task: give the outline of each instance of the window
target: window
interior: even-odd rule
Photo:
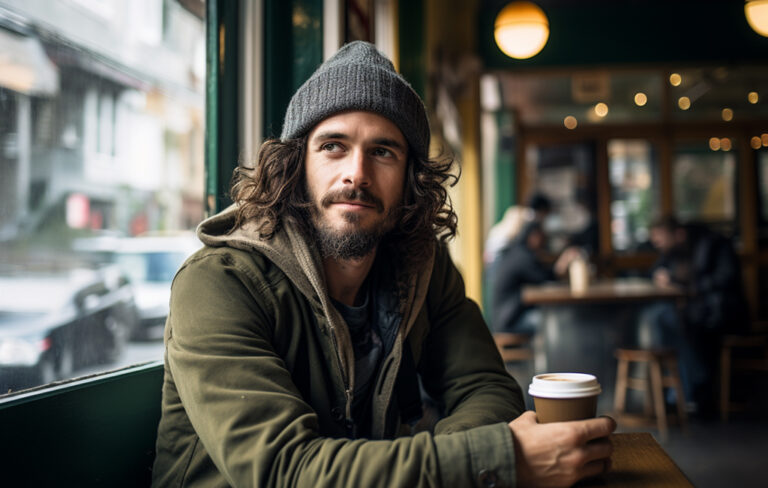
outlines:
[[[549,198],[552,204],[552,211],[544,223],[544,227],[549,237],[549,247],[552,252],[559,252],[569,244],[583,246],[589,253],[596,253],[598,248],[598,234],[596,217],[595,164],[595,155],[594,144],[585,142],[572,144],[535,145],[528,148],[526,157],[528,162],[527,169],[528,189],[541,193]]]
[[[761,238],[765,239],[768,238],[768,150],[762,149],[757,152],[758,186],[759,208]],[[766,137],[766,145],[768,145],[768,137]]]
[[[167,314],[169,280],[183,259],[201,244],[188,231],[203,218],[204,77],[199,68],[199,47],[204,41],[204,21],[175,3],[164,8],[164,0],[134,2],[79,0],[75,2],[0,2],[0,391],[7,392],[163,357],[158,332]]]
[[[611,232],[613,249],[618,252],[635,251],[648,240],[650,222],[658,212],[660,199],[656,155],[653,146],[646,140],[625,140],[615,139],[608,142],[609,177],[611,188]]]
[[[708,142],[678,144],[675,150],[673,165],[673,187],[674,209],[676,217],[683,222],[697,221],[710,224],[730,236],[736,231],[733,222],[736,218],[736,171],[738,155],[730,138],[713,138]]]

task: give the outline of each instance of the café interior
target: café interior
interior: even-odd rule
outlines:
[[[241,2],[176,0],[205,18],[207,36],[205,212],[212,214],[229,204],[226,187],[237,161],[254,154],[263,138],[278,134],[289,97],[318,64],[345,42],[360,39],[375,42],[424,100],[431,120],[433,153],[453,156],[460,180],[449,192],[459,219],[458,235],[448,246],[463,276],[468,296],[480,304],[491,331],[502,332],[505,326],[493,323],[495,254],[501,247],[490,237],[508,230],[510,211],[524,210],[534,195],[544,195],[551,206],[541,225],[547,241],[538,253],[544,263],[553,263],[564,249],[577,244],[585,265],[582,277],[569,272],[553,283],[531,285],[521,291],[522,301],[540,312],[535,334],[497,334],[497,342],[510,372],[525,389],[534,374],[550,371],[581,371],[597,375],[603,387],[597,413],[617,416],[620,432],[650,432],[694,486],[760,486],[768,475],[765,458],[768,453],[768,228],[768,1],[562,0],[306,0]],[[651,239],[653,225],[666,216],[682,224],[698,224],[726,239],[734,253],[744,313],[726,317],[716,348],[708,357],[711,410],[683,401],[675,348],[669,357],[630,339],[649,307],[660,302],[683,308],[689,290],[660,290],[651,277],[660,253]],[[35,409],[50,411],[51,394],[0,410],[0,415],[24,423]],[[132,381],[159,381],[161,364],[133,373]],[[69,401],[82,406],[93,399],[80,386],[80,397]],[[147,406],[140,421],[149,424],[155,413]],[[618,415],[619,404],[631,413]]]

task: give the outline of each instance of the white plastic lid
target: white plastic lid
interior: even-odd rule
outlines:
[[[601,387],[594,375],[579,373],[547,373],[534,376],[528,390],[529,395],[540,398],[577,398],[597,395],[601,393]]]

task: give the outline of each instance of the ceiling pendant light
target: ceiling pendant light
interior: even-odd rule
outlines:
[[[545,45],[549,36],[549,22],[541,8],[529,1],[514,1],[502,9],[496,18],[494,28],[494,35],[497,45],[507,56],[518,59],[527,59],[539,53]]]

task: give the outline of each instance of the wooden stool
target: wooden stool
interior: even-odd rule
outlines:
[[[768,335],[725,335],[723,339],[720,355],[720,405],[721,419],[726,422],[731,411],[742,410],[745,406],[731,402],[731,380],[733,372],[768,372]],[[749,358],[734,358],[734,350],[746,351],[751,350],[755,352],[755,357]]]
[[[527,334],[501,332],[497,332],[492,335],[504,363],[527,361],[533,360],[534,356],[533,350],[530,346],[531,340],[531,336]]]
[[[668,423],[664,395],[664,387],[675,388],[677,408],[681,428],[685,429],[687,424],[687,416],[685,408],[685,399],[679,374],[677,354],[672,350],[624,349],[617,349],[614,354],[618,360],[618,364],[614,403],[617,420],[627,423],[637,422],[648,423],[655,415],[656,424],[662,440],[666,440],[668,435]],[[644,392],[644,416],[626,414],[626,393],[627,389],[639,390]],[[629,377],[629,367],[631,363],[642,363],[648,365],[648,375],[644,378]]]

